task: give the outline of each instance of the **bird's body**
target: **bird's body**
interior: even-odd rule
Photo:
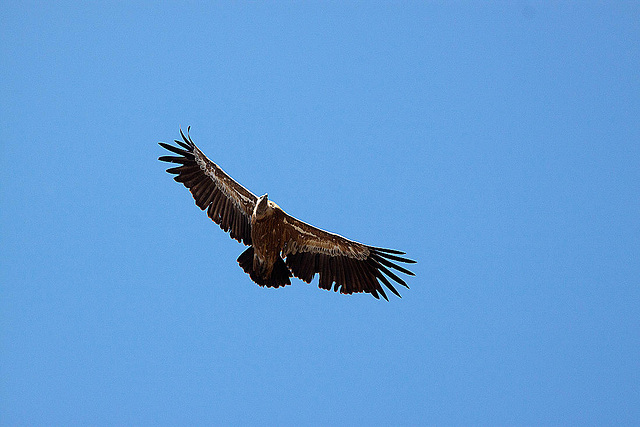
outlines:
[[[181,148],[163,143],[159,145],[180,156],[161,156],[159,160],[182,165],[168,169],[169,173],[176,174],[175,180],[182,183],[190,190],[198,207],[207,211],[208,216],[233,238],[249,246],[238,258],[239,265],[259,286],[278,287],[290,284],[290,277],[295,276],[309,284],[317,272],[320,276],[319,287],[328,290],[332,289],[347,294],[365,292],[378,298],[380,294],[387,299],[381,283],[399,296],[389,279],[408,287],[405,282],[388,268],[394,269],[409,275],[414,274],[394,262],[412,263],[416,261],[399,256],[404,252],[365,245],[314,227],[289,215],[265,195],[258,197],[235,181],[200,151],[189,137],[184,135],[181,130],[182,141],[174,140]]]
[[[265,280],[271,276],[276,260],[280,258],[280,254],[283,246],[283,235],[281,214],[277,210],[281,209],[276,204],[267,199],[267,195],[264,195],[257,203],[251,218],[251,235],[254,249],[253,268]],[[266,207],[258,214],[258,209],[266,203]]]

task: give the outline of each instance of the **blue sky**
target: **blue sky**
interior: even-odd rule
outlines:
[[[375,3],[371,2],[96,3],[7,1],[0,6],[0,127],[2,182],[0,189],[0,424],[63,425],[234,424],[238,425],[595,424],[638,424],[640,420],[640,120],[640,8],[636,2]],[[402,299],[379,301],[367,295],[342,296],[298,281],[283,290],[263,289],[252,283],[235,261],[243,249],[197,209],[189,193],[164,172],[158,141],[169,142],[190,124],[192,138],[208,156],[255,194],[266,193],[287,212],[312,224],[368,244],[399,249],[418,261]]]

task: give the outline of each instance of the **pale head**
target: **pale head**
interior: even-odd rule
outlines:
[[[272,204],[268,199],[268,194],[264,194],[263,196],[259,197],[256,203],[253,214],[257,219],[259,219],[271,213],[272,208]]]

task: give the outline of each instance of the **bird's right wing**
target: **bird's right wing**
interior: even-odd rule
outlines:
[[[382,284],[398,296],[400,295],[391,282],[396,282],[408,288],[406,282],[389,269],[393,269],[412,276],[415,274],[397,263],[415,263],[415,261],[401,256],[404,252],[362,244],[333,233],[320,229],[295,218],[279,209],[279,213],[282,217],[284,245],[281,253],[286,259],[286,264],[295,276],[308,283],[312,281],[315,274],[319,273],[319,287],[330,291],[333,283],[333,290],[346,294],[366,292],[377,298],[381,295],[387,300]]]
[[[206,157],[198,148],[187,133],[187,137],[180,129],[182,140],[174,140],[180,147],[173,146],[165,143],[158,144],[179,156],[161,156],[158,160],[182,165],[166,169],[169,173],[178,175],[173,180],[184,184],[192,194],[198,207],[203,210],[207,209],[207,215],[225,231],[230,231],[230,237],[251,246],[251,217],[256,203],[257,197],[229,176],[217,165]]]

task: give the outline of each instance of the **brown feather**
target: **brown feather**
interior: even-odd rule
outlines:
[[[252,213],[257,197],[232,179],[214,163],[209,160],[195,145],[189,136],[184,134],[181,129],[182,141],[175,140],[179,148],[166,143],[160,143],[160,146],[179,156],[160,156],[159,160],[176,164],[182,164],[182,166],[168,169],[169,173],[176,174],[174,180],[183,184],[190,190],[198,207],[203,210],[207,209],[208,216],[215,222],[219,224],[224,231],[231,231],[235,239],[250,245],[251,240],[250,227],[245,226]],[[246,220],[240,220],[243,215]]]
[[[316,272],[320,274],[319,287],[326,289],[333,289],[342,293],[354,293],[363,292],[380,294],[386,298],[381,283],[391,290],[394,294],[399,295],[387,277],[406,287],[406,282],[388,269],[392,268],[406,274],[413,275],[410,271],[392,261],[411,263],[415,261],[396,255],[405,253],[399,251],[368,246],[319,229],[294,218],[282,211],[284,218],[284,229],[285,243],[283,247],[283,256],[292,257],[292,261],[287,263],[294,275],[304,281],[311,280]],[[318,256],[318,265],[312,265],[305,254]],[[313,274],[309,274],[308,268],[313,268]]]

